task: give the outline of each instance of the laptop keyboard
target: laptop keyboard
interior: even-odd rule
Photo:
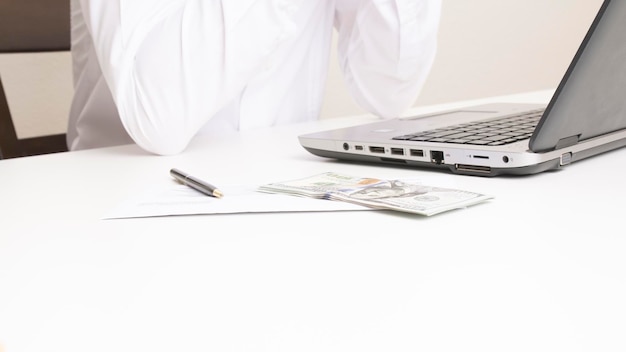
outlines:
[[[543,113],[544,109],[539,109],[517,115],[513,115],[461,124],[394,137],[394,140],[426,141],[431,142],[463,144],[496,146],[508,144],[523,140],[530,138],[537,124]]]

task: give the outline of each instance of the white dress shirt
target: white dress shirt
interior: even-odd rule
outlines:
[[[68,145],[74,150],[135,142],[144,149],[157,154],[176,154],[185,149],[191,139],[205,131],[240,130],[317,119],[320,113],[328,67],[333,28],[337,29],[340,66],[352,96],[363,109],[383,117],[395,117],[414,102],[434,61],[441,0],[72,0],[72,50],[75,92],[69,120]]]

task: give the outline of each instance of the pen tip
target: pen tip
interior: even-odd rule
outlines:
[[[218,190],[214,190],[213,193],[214,196],[218,198],[222,198],[223,196],[222,192]]]

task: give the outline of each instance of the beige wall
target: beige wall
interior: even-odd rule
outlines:
[[[557,85],[600,5],[602,0],[443,0],[443,6],[438,55],[432,71],[416,105],[425,105],[551,88]],[[8,55],[0,55],[0,70],[16,121],[18,132],[22,137],[64,131],[71,93],[70,59],[68,54],[50,54]],[[324,118],[363,113],[351,100],[341,79],[334,55],[322,114]]]
[[[23,138],[52,133],[65,132],[72,90],[71,75],[71,63],[69,53],[46,53],[42,54],[0,54],[0,73],[11,112],[14,117],[14,122],[19,137]]]

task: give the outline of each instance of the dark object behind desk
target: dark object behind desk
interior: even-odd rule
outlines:
[[[70,29],[70,5],[69,0],[0,0],[0,54],[69,51],[71,46]],[[0,71],[0,159],[67,151],[66,134],[58,134],[18,139],[6,95],[2,84]],[[36,82],[28,82],[28,84],[36,84]],[[40,116],[41,120],[48,116]]]

